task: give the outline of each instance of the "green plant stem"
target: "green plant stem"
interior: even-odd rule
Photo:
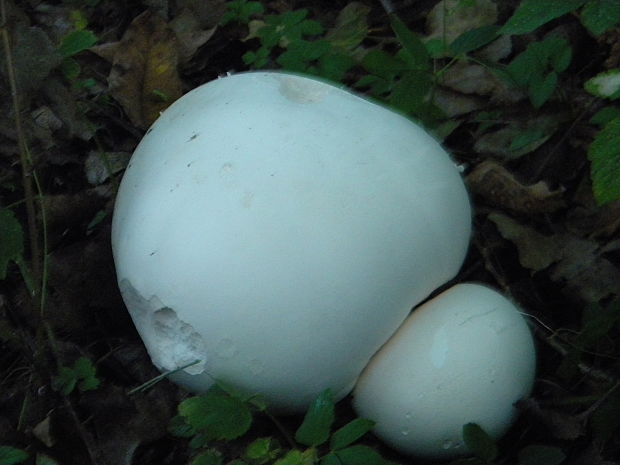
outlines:
[[[31,264],[35,293],[32,297],[36,299],[41,282],[41,254],[37,224],[37,220],[34,189],[33,183],[34,171],[32,161],[30,157],[22,124],[19,103],[16,80],[12,57],[12,53],[9,34],[7,26],[7,16],[5,0],[0,0],[1,30],[2,41],[6,59],[7,74],[11,95],[15,119],[15,126],[17,134],[22,175],[22,181],[24,190],[27,216],[29,239],[31,255]]]

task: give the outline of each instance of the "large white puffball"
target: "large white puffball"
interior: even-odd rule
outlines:
[[[330,387],[338,397],[345,396],[374,352],[395,332],[412,307],[457,273],[466,253],[470,232],[470,204],[458,169],[437,142],[409,119],[337,87],[314,79],[276,72],[253,72],[221,78],[193,90],[168,108],[149,130],[137,148],[124,175],[115,206],[112,241],[118,279],[123,297],[156,367],[169,371],[199,359],[198,363],[170,377],[192,391],[204,391],[218,378],[248,391],[264,394],[272,407],[286,411],[302,411],[323,390]]]
[[[532,336],[525,320],[514,304],[497,292],[481,285],[473,284],[458,284],[416,309],[384,347],[375,355],[358,380],[354,393],[354,407],[359,415],[376,421],[375,434],[402,453],[433,458],[447,458],[469,453],[462,439],[462,426],[468,423],[476,423],[493,437],[497,438],[504,434],[518,414],[514,403],[530,394],[535,374],[535,349]]]

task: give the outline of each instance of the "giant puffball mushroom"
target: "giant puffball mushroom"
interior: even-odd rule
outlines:
[[[253,393],[262,393],[276,411],[303,411],[322,390],[330,387],[338,399],[347,394],[372,355],[390,338],[414,306],[457,273],[464,259],[470,235],[470,203],[457,167],[437,142],[417,125],[401,115],[321,80],[278,72],[250,72],[221,78],[194,89],[169,107],[151,127],[135,151],[120,186],[114,212],[112,242],[118,280],[125,303],[156,367],[166,372],[200,361],[170,376],[172,380],[196,393],[208,389],[217,378]]]
[[[468,283],[456,285],[416,309],[391,338],[374,356],[358,380],[354,393],[354,407],[358,414],[376,421],[375,434],[394,448],[406,454],[445,459],[469,453],[462,439],[463,425],[470,423],[477,424],[493,437],[497,438],[503,435],[517,416],[516,402],[528,396],[534,381],[536,363],[534,341],[525,320],[513,303],[497,292],[481,285]]]

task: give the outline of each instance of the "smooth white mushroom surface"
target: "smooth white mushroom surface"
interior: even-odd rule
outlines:
[[[449,289],[416,309],[384,347],[374,356],[360,377],[354,391],[354,407],[359,415],[376,421],[375,434],[402,453],[433,458],[448,458],[469,453],[462,439],[462,426],[468,423],[476,423],[496,439],[504,434],[518,415],[514,403],[530,394],[534,380],[536,360],[534,342],[527,323],[515,305],[496,291],[477,284],[459,284]]]
[[[407,118],[338,87],[310,78],[278,72],[251,72],[219,78],[188,93],[168,108],[149,130],[134,153],[121,184],[115,206],[112,240],[119,285],[128,309],[156,367],[169,371],[197,360],[201,361],[171,377],[191,391],[205,391],[216,377],[248,391],[264,394],[275,410],[302,411],[326,387],[342,398],[350,390],[369,359],[400,325],[412,307],[457,273],[465,256],[470,235],[470,203],[457,167],[434,139]]]

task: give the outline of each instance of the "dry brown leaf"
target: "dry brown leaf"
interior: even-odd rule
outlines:
[[[602,248],[595,241],[579,238],[567,233],[560,233],[549,236],[540,233],[531,227],[520,224],[508,216],[498,213],[492,213],[487,217],[496,224],[501,235],[515,245],[518,251],[520,265],[534,272],[542,271],[550,267],[549,276],[552,280],[564,285],[567,291],[580,297],[589,302],[597,302],[610,295],[620,295],[620,270],[604,257],[604,253],[609,252],[608,248]]]
[[[444,74],[441,84],[458,92],[469,94],[488,95],[494,92],[496,87],[503,84],[486,68],[480,65],[470,63],[461,61],[448,68]]]
[[[207,30],[202,30],[199,21],[190,9],[185,9],[169,23],[170,27],[175,31],[179,44],[180,58],[182,63],[187,63],[195,55],[196,51],[212,37],[217,28],[217,25]]]
[[[532,185],[525,185],[516,179],[506,168],[494,161],[488,160],[480,164],[468,175],[467,180],[471,191],[484,198],[485,202],[491,205],[510,209],[517,212],[534,214],[554,212],[564,207],[565,203],[562,197],[564,190],[560,189],[551,191],[545,182],[541,181]]]
[[[177,68],[179,59],[178,44],[175,34],[168,26],[164,20],[148,10],[135,18],[119,42],[95,47],[93,51],[112,62],[113,66],[108,79],[111,94],[123,107],[133,124],[144,129],[148,128],[163,110],[182,95],[182,85]]]
[[[32,434],[40,441],[48,447],[53,447],[56,442],[56,438],[54,436],[51,432],[51,420],[49,414],[45,419],[38,423],[32,430]]]
[[[464,32],[483,26],[494,24],[497,20],[497,5],[490,0],[476,0],[468,2],[463,2],[459,0],[442,0],[434,6],[427,16],[427,31],[430,38],[445,38],[448,43],[452,41]]]
[[[574,440],[584,435],[586,431],[584,421],[579,415],[573,415],[555,409],[541,408],[537,400],[530,398],[518,402],[518,407],[525,411],[547,427],[553,436],[558,439],[569,440]]]

